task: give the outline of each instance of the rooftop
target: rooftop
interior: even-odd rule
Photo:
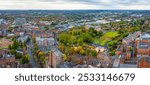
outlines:
[[[134,34],[129,34],[128,36],[123,39],[125,40],[129,40],[129,39],[133,40],[137,38],[140,34],[142,32],[138,31],[136,32],[132,33]]]
[[[27,35],[25,36],[21,36],[16,40],[23,42],[25,42],[27,40],[28,36]]]
[[[136,65],[132,64],[120,64],[120,66],[118,67],[123,68],[137,68],[137,65],[135,64]]]
[[[146,49],[150,48],[150,43],[142,42],[141,41],[138,45],[139,48]]]
[[[141,40],[144,39],[145,40],[146,38],[146,40],[149,39],[150,39],[150,34],[148,33],[143,33],[145,34],[140,34],[140,38]]]
[[[55,44],[55,42],[54,38],[44,38],[36,37],[36,41],[38,45],[46,45],[44,46],[50,45],[50,46]]]
[[[16,57],[13,55],[6,54],[5,56],[4,54],[4,58],[7,58],[5,59]]]
[[[52,46],[50,46],[38,45],[39,50],[45,52],[51,51],[54,47]]]
[[[113,64],[113,68],[118,68],[120,63],[120,60],[119,59],[115,59],[114,63]]]
[[[53,51],[55,52],[54,53],[57,57],[61,57],[62,56],[62,52],[57,49]]]
[[[150,64],[150,58],[149,57],[145,57],[146,62],[149,62]]]
[[[8,39],[3,38],[1,39],[0,40],[0,49],[3,48],[8,48],[8,46],[12,44],[12,41]]]

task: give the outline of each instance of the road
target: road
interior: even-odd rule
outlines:
[[[54,41],[55,39],[54,45],[58,46],[57,40],[58,36],[58,34],[56,33],[54,33]]]
[[[38,68],[38,66],[36,62],[34,60],[31,50],[32,49],[34,48],[32,40],[32,38],[29,39],[31,39],[29,43],[27,45],[27,51],[30,56],[30,63],[32,66],[32,68]]]

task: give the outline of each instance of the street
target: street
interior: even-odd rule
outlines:
[[[29,43],[27,45],[27,51],[30,56],[30,63],[32,66],[32,68],[38,68],[38,66],[34,59],[32,54],[31,49],[34,49],[33,42],[32,43],[32,38],[29,39],[31,39]]]

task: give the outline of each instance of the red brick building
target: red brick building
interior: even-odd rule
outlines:
[[[150,34],[146,33],[147,34],[141,34],[139,39],[135,41],[136,49],[136,54],[138,59],[137,63],[138,61],[138,67],[141,68],[150,68]]]
[[[141,40],[137,40],[135,41],[136,49],[136,55],[140,55],[144,56],[147,55],[145,56],[150,56],[150,39],[139,39]]]
[[[50,52],[47,57],[48,57],[47,66],[45,67],[52,67],[57,68],[63,60],[63,56],[61,52],[59,50],[55,50],[51,52]]]
[[[144,57],[140,59],[138,65],[139,68],[150,68],[150,58],[148,57]]]

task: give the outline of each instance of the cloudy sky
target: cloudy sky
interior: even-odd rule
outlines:
[[[42,9],[57,10],[61,10],[66,9],[64,10],[70,9],[68,10],[81,9],[139,9],[137,10],[144,9],[150,9],[150,0],[0,0],[0,9]]]

